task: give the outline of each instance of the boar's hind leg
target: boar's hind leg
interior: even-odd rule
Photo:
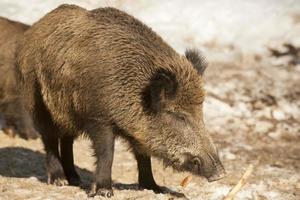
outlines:
[[[48,183],[60,186],[67,185],[67,181],[64,174],[60,159],[58,147],[59,129],[54,123],[51,116],[44,103],[42,97],[39,92],[35,91],[34,100],[35,104],[33,112],[33,120],[37,129],[41,136],[44,146],[46,153],[46,163],[47,167]]]
[[[65,174],[70,185],[78,186],[81,183],[80,178],[75,169],[73,155],[73,143],[74,139],[73,136],[65,136],[61,138],[60,142],[61,160],[64,171]]]
[[[49,137],[49,134],[51,134],[51,133],[47,134],[48,131],[53,131],[53,129],[49,129],[47,130],[43,130],[43,132],[40,131],[42,135],[42,139],[45,147],[46,152],[47,170],[48,178],[48,182],[49,184],[53,184],[59,186],[67,185],[67,181],[65,177],[64,173],[60,160],[58,148],[58,138],[54,137]]]
[[[139,187],[142,189],[147,189],[152,190],[156,193],[164,193],[163,189],[159,186],[156,183],[153,177],[151,164],[151,160],[150,156],[140,153],[136,150],[134,148],[135,159],[136,157],[138,167],[138,171],[139,175],[138,174]]]
[[[93,142],[93,146],[96,158],[97,159],[96,164],[95,179],[90,191],[89,196],[102,195],[100,196],[109,197],[113,196],[111,173],[114,150],[114,136],[111,127],[93,127],[92,130],[88,131],[88,134]]]

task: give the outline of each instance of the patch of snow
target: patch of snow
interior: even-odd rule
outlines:
[[[215,187],[213,191],[211,191],[212,195],[210,197],[211,200],[217,200],[222,199],[227,195],[231,188],[229,186],[225,185],[219,185],[216,190]]]
[[[204,103],[204,113],[206,113],[214,117],[221,117],[235,114],[235,111],[231,106],[224,102],[214,98],[207,97],[205,102]]]
[[[181,52],[188,46],[194,46],[213,45],[224,46],[224,49],[233,44],[232,49],[238,48],[244,54],[251,52],[261,53],[266,51],[266,47],[272,45],[278,41],[294,41],[300,43],[300,42],[293,38],[298,38],[300,28],[300,24],[293,20],[295,15],[300,12],[300,2],[296,0],[277,1],[261,0],[245,1],[223,0],[218,1],[202,0],[191,0],[187,2],[182,0],[166,1],[147,1],[145,0],[133,2],[129,0],[120,1],[116,0],[109,1],[105,0],[94,1],[92,0],[43,0],[45,1],[35,0],[20,1],[18,0],[1,0],[0,5],[0,15],[16,20],[31,24],[35,22],[45,14],[63,3],[74,4],[90,9],[106,6],[113,6],[129,12],[150,26],[156,31],[174,47]],[[227,54],[226,51],[222,54]],[[219,50],[216,54],[220,53]]]

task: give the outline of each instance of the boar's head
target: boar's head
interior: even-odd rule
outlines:
[[[202,58],[196,50],[187,50],[185,57],[178,58],[180,67],[173,66],[159,69],[153,73],[149,84],[144,90],[142,94],[142,99],[144,111],[148,114],[148,128],[145,145],[149,148],[152,153],[163,160],[166,165],[180,171],[188,171],[194,174],[206,177],[210,181],[218,180],[225,175],[225,170],[219,158],[217,150],[205,128],[202,109],[203,109],[204,94],[203,81],[202,75],[205,68]]]

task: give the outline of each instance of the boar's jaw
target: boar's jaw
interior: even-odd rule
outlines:
[[[225,177],[226,174],[224,169],[223,171],[217,174],[215,174],[212,176],[207,178],[208,181],[211,182],[217,181]]]

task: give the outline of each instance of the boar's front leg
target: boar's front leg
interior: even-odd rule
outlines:
[[[161,187],[157,185],[153,177],[151,163],[151,159],[148,155],[138,152],[138,150],[134,149],[134,154],[137,161],[139,176],[138,174],[139,187],[142,189],[147,189],[152,190],[156,193],[164,193],[164,191]]]
[[[65,136],[60,139],[60,146],[61,160],[64,171],[65,174],[70,185],[78,186],[81,183],[80,178],[75,169],[73,155],[73,145],[74,137],[72,136]]]
[[[88,134],[92,140],[93,146],[95,152],[96,160],[97,158],[96,164],[95,179],[90,191],[89,196],[102,195],[100,196],[109,197],[113,196],[111,173],[114,150],[114,136],[111,127],[99,128],[94,127]]]

